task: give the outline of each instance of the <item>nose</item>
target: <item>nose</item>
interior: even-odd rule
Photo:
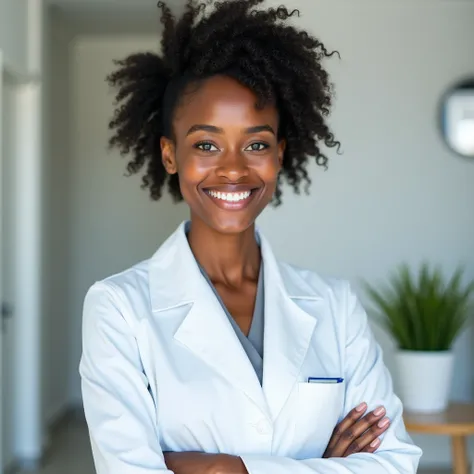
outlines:
[[[245,157],[240,151],[229,150],[226,154],[221,155],[219,163],[216,172],[217,175],[222,178],[225,178],[231,182],[237,182],[249,175],[248,163]]]

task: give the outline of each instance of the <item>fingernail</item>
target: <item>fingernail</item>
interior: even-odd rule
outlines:
[[[374,440],[370,445],[370,447],[374,448],[378,446],[380,444],[380,440],[378,439]]]
[[[381,428],[382,428],[388,425],[389,421],[390,420],[386,417],[382,419],[382,420],[378,422],[378,427]]]
[[[363,402],[361,404],[356,407],[356,411],[359,412],[364,411],[362,410],[366,409],[366,404],[367,403]]]
[[[377,416],[381,415],[385,412],[385,408],[382,406],[378,407],[375,411],[374,409],[374,415]]]

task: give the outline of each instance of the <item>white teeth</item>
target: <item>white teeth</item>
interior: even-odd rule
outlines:
[[[251,191],[242,192],[238,193],[223,193],[210,190],[209,189],[208,194],[211,196],[215,198],[230,202],[236,202],[247,199],[251,195]]]

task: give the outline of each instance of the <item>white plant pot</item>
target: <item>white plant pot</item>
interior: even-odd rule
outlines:
[[[400,395],[405,410],[413,412],[431,413],[443,411],[448,406],[451,386],[453,365],[453,353],[450,351],[435,352],[409,351],[398,351],[395,357]]]

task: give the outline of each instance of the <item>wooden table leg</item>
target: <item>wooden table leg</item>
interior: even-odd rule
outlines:
[[[468,461],[466,445],[466,440],[464,436],[452,436],[452,456],[453,470],[454,474],[468,474]]]

